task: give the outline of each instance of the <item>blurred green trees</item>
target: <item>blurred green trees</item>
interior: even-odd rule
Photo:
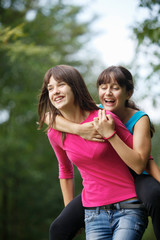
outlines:
[[[37,96],[41,87],[44,74],[49,68],[57,64],[69,64],[81,69],[83,75],[90,72],[91,67],[94,62],[89,55],[81,62],[79,55],[85,43],[91,35],[89,28],[90,23],[84,21],[79,22],[77,18],[82,11],[82,7],[64,4],[63,1],[53,1],[54,3],[47,1],[45,5],[40,5],[40,1],[36,0],[17,0],[5,1],[1,0],[0,3],[0,107],[0,140],[1,144],[0,149],[0,239],[5,240],[9,240],[48,239],[48,232],[50,223],[59,213],[63,207],[63,202],[59,187],[57,161],[49,144],[46,134],[42,131],[37,131],[37,106],[38,100]]]
[[[63,207],[63,202],[59,186],[57,161],[49,144],[46,134],[42,131],[37,131],[37,108],[38,96],[44,74],[49,68],[57,64],[68,64],[77,67],[84,76],[91,81],[89,83],[93,96],[96,91],[95,86],[95,77],[92,81],[92,71],[95,66],[95,61],[89,52],[86,53],[85,44],[92,35],[89,28],[92,21],[79,21],[77,16],[83,12],[82,7],[65,4],[63,0],[52,1],[46,0],[46,4],[41,4],[45,1],[35,0],[0,0],[0,240],[30,240],[34,239],[44,240],[48,239],[48,232],[49,226],[53,219],[59,214]],[[76,170],[76,195],[81,191],[81,180]],[[84,236],[75,238],[84,240]],[[156,155],[157,160],[160,155]]]
[[[144,90],[141,96],[149,99],[152,101],[153,105],[158,106],[160,102],[160,86],[159,82],[160,68],[160,0],[138,0],[139,7],[137,17],[138,20],[133,24],[133,30],[134,38],[137,43],[137,47],[135,57],[134,66],[137,77],[136,78],[140,82],[145,86]],[[144,17],[138,18],[141,13],[142,8]]]

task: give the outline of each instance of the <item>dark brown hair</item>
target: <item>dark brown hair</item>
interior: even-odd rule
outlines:
[[[82,111],[90,111],[94,110],[99,109],[96,105],[90,94],[82,77],[80,73],[74,67],[66,65],[58,65],[54,67],[49,69],[46,73],[44,77],[43,83],[39,100],[38,108],[39,120],[39,128],[40,130],[43,126],[45,119],[46,113],[49,112],[49,127],[51,127],[55,120],[56,115],[61,115],[60,111],[54,107],[50,101],[47,87],[51,77],[53,76],[53,78],[57,81],[62,81],[67,83],[71,88],[74,95],[75,103],[75,104],[79,106]]]
[[[121,66],[110,66],[102,72],[99,76],[97,80],[97,87],[98,87],[102,84],[110,83],[113,78],[121,87],[125,87],[127,92],[131,92],[133,95],[134,89],[134,83],[132,75],[129,70]],[[126,100],[125,106],[136,110],[140,110],[136,104],[131,100]],[[154,132],[155,132],[154,126],[151,122],[151,137],[152,137]]]

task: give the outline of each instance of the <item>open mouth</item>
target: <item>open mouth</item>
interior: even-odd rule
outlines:
[[[53,100],[57,103],[59,102],[65,97],[60,96],[58,97],[57,97]]]
[[[105,103],[110,104],[112,104],[116,101],[114,100],[110,100],[104,99]]]

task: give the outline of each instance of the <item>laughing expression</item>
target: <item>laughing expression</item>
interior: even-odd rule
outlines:
[[[63,109],[69,108],[74,105],[71,104],[74,104],[74,96],[72,91],[70,87],[66,82],[61,81],[57,81],[52,77],[50,79],[48,84],[48,88],[49,98],[51,102],[54,106],[56,108],[60,110],[65,110]]]
[[[108,83],[102,84],[99,87],[99,97],[100,101],[105,109],[109,111],[111,111],[116,114],[116,112],[120,110],[123,107],[125,107],[125,103],[129,98],[129,96],[127,92],[125,87],[121,87],[116,81],[112,80],[112,81]]]

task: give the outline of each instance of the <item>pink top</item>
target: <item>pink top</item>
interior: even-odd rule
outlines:
[[[79,136],[67,133],[66,138],[63,146],[61,138],[61,134],[58,130],[51,129],[48,133],[48,137],[57,157],[59,164],[59,178],[63,179],[72,178],[74,177],[73,164],[77,166],[80,172],[81,176],[83,180],[82,201],[84,207],[93,207],[105,205],[125,200],[131,198],[136,197],[135,187],[134,184],[134,180],[127,166],[121,159],[108,141],[102,143],[85,140]],[[106,111],[107,114],[111,114],[114,119],[115,123],[115,128],[119,136],[128,146],[132,147],[132,136],[116,115],[110,112]],[[98,116],[98,110],[96,110],[91,112],[87,118],[83,123],[88,122],[93,120],[93,118]]]

